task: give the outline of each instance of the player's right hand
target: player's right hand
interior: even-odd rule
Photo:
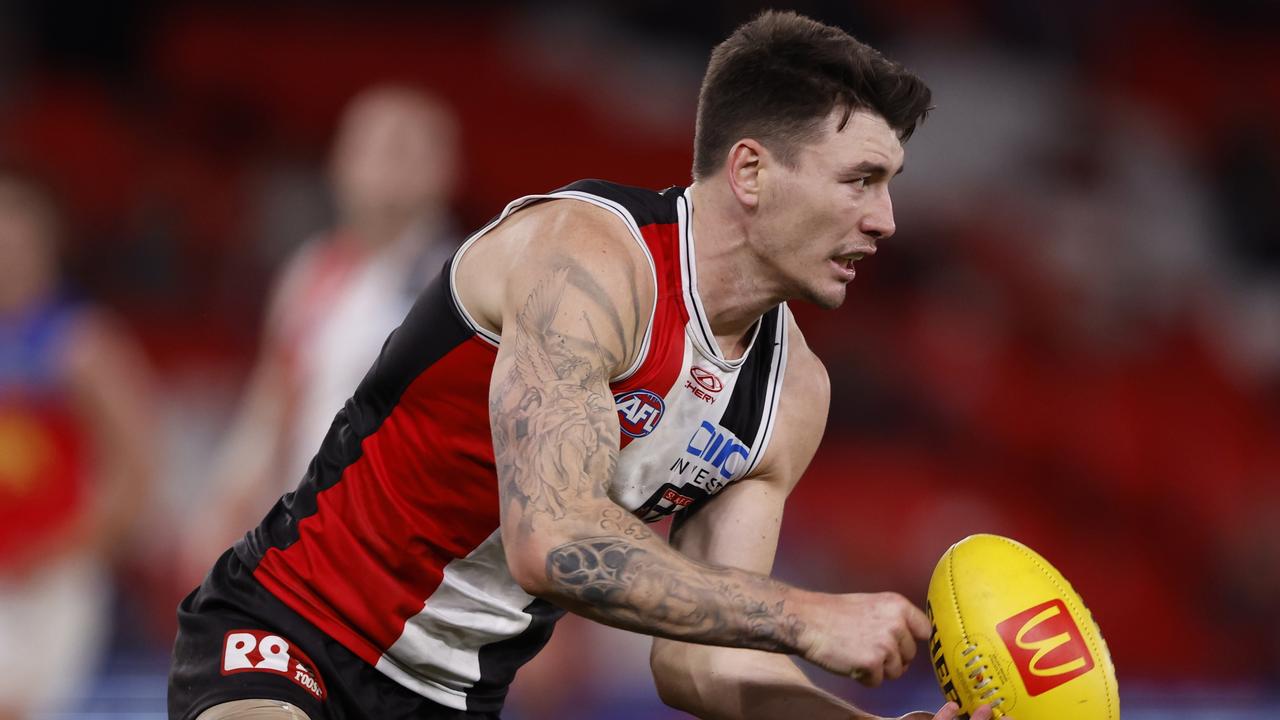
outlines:
[[[925,614],[904,597],[896,593],[817,595],[814,610],[807,618],[802,657],[833,673],[853,677],[865,685],[875,687],[885,680],[899,678],[916,654],[917,642],[926,640],[930,633],[930,624]]]

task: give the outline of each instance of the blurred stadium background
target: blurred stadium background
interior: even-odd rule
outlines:
[[[807,335],[831,370],[834,397],[827,440],[788,508],[777,574],[817,590],[897,590],[921,602],[934,561],[949,544],[974,531],[1002,533],[1025,541],[1058,565],[1087,600],[1112,647],[1126,718],[1272,718],[1280,716],[1280,195],[1280,6],[1273,2],[1020,2],[1013,0],[857,2],[776,2],[840,25],[916,70],[934,89],[937,109],[908,145],[907,171],[894,187],[899,234],[860,272],[844,308],[831,314],[798,308]],[[271,278],[294,247],[332,221],[324,167],[341,109],[362,88],[388,80],[419,88],[450,104],[461,122],[459,175],[452,210],[459,228],[476,228],[511,199],[591,176],[655,188],[687,183],[697,86],[711,46],[766,4],[751,1],[167,3],[64,3],[27,1],[0,4],[0,158],[45,180],[66,213],[62,260],[75,288],[114,312],[142,345],[156,381],[155,485],[113,566],[111,635],[89,686],[78,689],[56,718],[161,718],[175,604],[195,583],[176,552],[210,492],[210,468],[257,350]],[[513,718],[673,718],[652,692],[644,639],[570,620],[521,680],[507,714]],[[887,715],[939,704],[926,663],[918,661],[907,679],[873,692],[816,674],[825,685]]]

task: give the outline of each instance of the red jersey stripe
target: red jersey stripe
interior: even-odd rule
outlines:
[[[639,228],[653,259],[657,277],[657,289],[651,338],[647,357],[633,375],[612,388],[615,395],[643,388],[664,397],[679,378],[683,362],[685,345],[684,338],[688,315],[683,301],[679,247],[679,228],[676,223],[647,225]],[[622,432],[620,447],[625,449],[634,439]]]
[[[422,610],[424,600],[440,585],[447,562],[466,555],[499,527],[498,500],[485,399],[496,350],[475,336],[445,355],[415,379],[382,425],[361,444],[362,456],[344,470],[341,481],[317,495],[318,512],[299,521],[298,541],[284,549],[268,548],[254,576],[285,604],[373,665],[401,634],[406,620]],[[379,529],[374,533],[362,532],[367,526]]]

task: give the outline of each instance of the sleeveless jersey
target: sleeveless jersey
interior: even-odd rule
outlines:
[[[650,262],[656,301],[635,363],[610,383],[618,413],[621,453],[607,492],[615,502],[647,521],[690,510],[757,467],[770,441],[786,362],[788,311],[780,304],[757,321],[746,354],[728,361],[718,348],[697,291],[690,197],[679,187],[660,193],[591,180],[577,182],[551,194],[523,197],[467,240],[440,276],[426,288],[334,422],[298,489],[282,497],[257,529],[238,542],[235,550],[257,580],[284,604],[398,683],[444,706],[475,711],[499,711],[515,671],[544,645],[563,610],[525,593],[509,574],[499,530],[499,495],[488,415],[488,391],[499,338],[472,320],[455,293],[452,268],[464,253],[502,220],[532,203],[554,199],[586,202],[612,212],[627,228]]]

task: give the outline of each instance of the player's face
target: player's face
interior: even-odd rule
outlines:
[[[364,99],[349,111],[335,150],[334,165],[336,188],[343,211],[350,216],[398,216],[419,211],[425,206],[445,201],[451,189],[454,172],[454,146],[452,121],[445,110],[422,99],[388,93]]]
[[[893,235],[895,226],[888,182],[901,170],[905,153],[896,134],[880,116],[864,111],[855,111],[842,131],[835,130],[842,112],[839,108],[828,119],[819,139],[799,149],[794,169],[773,163],[772,182],[765,182],[760,204],[769,251],[778,279],[786,285],[787,296],[808,300],[828,309],[838,307],[845,299],[846,287],[855,275],[854,263],[874,253],[878,242]]]

